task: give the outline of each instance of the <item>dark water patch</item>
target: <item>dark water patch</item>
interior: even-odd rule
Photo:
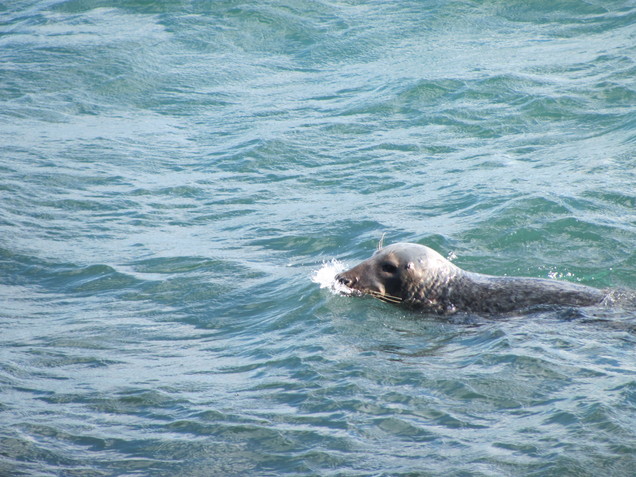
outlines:
[[[243,295],[243,290],[254,283],[261,283],[266,276],[262,271],[231,260],[223,260],[200,257],[181,256],[177,257],[156,258],[141,260],[126,265],[125,269],[131,269],[131,274],[139,280],[136,287],[129,287],[128,292],[123,295],[124,300],[147,301],[174,306],[175,309],[186,308],[193,312],[198,308],[203,312],[211,307],[229,305],[237,306],[240,301],[237,297]]]
[[[40,283],[52,289],[63,290],[73,293],[91,294],[112,291],[117,291],[139,283],[134,278],[119,272],[107,265],[93,265],[81,268],[64,266],[64,265],[51,271],[52,276],[48,279],[39,279]]]
[[[58,350],[53,352],[40,347],[40,351],[34,348],[29,351],[36,358],[31,361],[32,365],[42,368],[54,368],[58,367],[67,368],[89,368],[106,367],[122,363],[118,359],[98,358],[92,355],[85,355],[75,354],[74,351],[79,350],[98,352],[111,349],[109,345],[89,341],[88,337],[84,336],[80,336],[69,338],[58,336],[46,336],[39,340],[47,347]],[[70,351],[64,351],[65,348]]]
[[[238,275],[240,271],[245,272],[246,268],[239,264],[226,262],[221,260],[213,260],[201,257],[192,257],[183,256],[179,257],[151,258],[134,262],[130,264],[137,272],[150,274],[173,275],[201,271],[213,272],[220,275]]]
[[[636,207],[636,197],[622,192],[607,190],[602,191],[600,190],[584,191],[584,195],[600,201],[599,208],[606,208],[609,206],[618,210],[616,211],[628,211]]]
[[[26,284],[37,285],[54,292],[67,291],[78,293],[97,292],[101,291],[105,292],[119,289],[137,283],[133,278],[118,272],[108,265],[90,265],[85,267],[69,264],[46,263],[35,257],[12,253],[8,250],[3,250],[4,259],[2,263],[9,277],[13,280],[11,284]]]
[[[377,247],[381,234],[376,236],[378,230],[382,230],[382,224],[368,220],[361,220],[357,221],[336,221],[328,225],[328,231],[323,231],[319,234],[312,231],[302,236],[289,236],[285,234],[278,235],[273,233],[267,238],[251,240],[250,245],[267,250],[279,251],[294,250],[297,255],[311,257],[312,261],[317,260],[316,254],[323,254],[327,258],[334,258],[328,254],[338,251],[355,249],[360,257]],[[350,246],[353,241],[355,247]]]
[[[608,6],[595,5],[591,3],[575,0],[555,4],[548,2],[539,2],[535,4],[529,5],[514,2],[499,9],[498,14],[515,21],[538,23],[549,23],[553,22],[558,23],[588,23],[595,18],[603,18],[603,15],[608,13]],[[616,11],[617,7],[613,5],[609,8]]]

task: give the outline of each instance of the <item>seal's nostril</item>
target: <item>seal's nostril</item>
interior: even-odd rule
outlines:
[[[337,275],[336,278],[337,281],[342,284],[348,287],[349,287],[353,284],[353,280],[345,276],[341,275]]]

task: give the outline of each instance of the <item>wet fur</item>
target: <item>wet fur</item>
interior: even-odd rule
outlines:
[[[513,277],[498,277],[465,271],[454,265],[432,249],[418,244],[398,243],[382,248],[380,242],[378,250],[373,256],[351,269],[337,275],[336,279],[351,290],[353,294],[367,294],[381,300],[430,313],[447,314],[458,312],[505,313],[541,305],[574,306],[588,306],[601,304],[608,294],[602,290],[562,281],[535,278]]]

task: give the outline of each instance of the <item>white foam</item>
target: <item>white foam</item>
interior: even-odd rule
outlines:
[[[346,269],[345,264],[335,259],[330,260],[332,261],[324,262],[323,263],[322,267],[314,272],[311,277],[312,282],[319,284],[321,288],[327,288],[336,294],[350,294],[351,290],[347,287],[335,279],[336,275]]]

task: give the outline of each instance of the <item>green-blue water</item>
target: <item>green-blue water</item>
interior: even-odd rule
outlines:
[[[636,311],[624,308],[543,311],[504,318],[418,316],[373,300],[338,296],[310,281],[313,273],[334,257],[350,265],[369,256],[385,232],[385,243],[410,240],[431,246],[463,268],[484,273],[560,278],[593,286],[636,289],[636,3],[632,1],[377,1],[20,0],[0,2],[0,476],[395,475],[494,476],[630,476],[636,466]]]

